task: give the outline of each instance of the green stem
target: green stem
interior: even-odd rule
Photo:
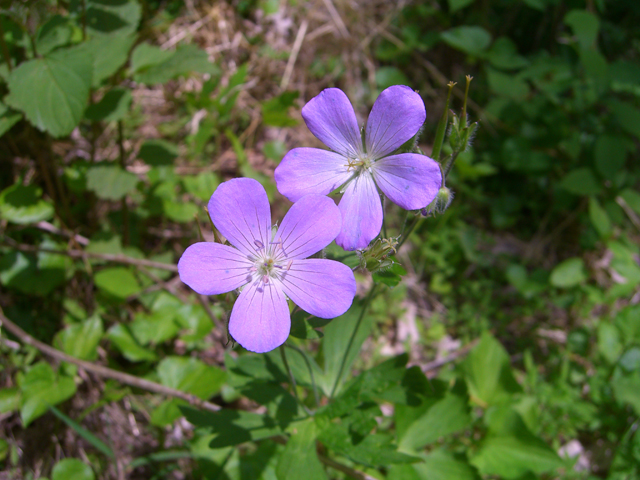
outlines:
[[[125,246],[129,245],[130,236],[129,231],[129,214],[127,202],[125,197],[121,199],[121,204],[123,223],[123,245]],[[118,140],[120,160],[120,164],[123,170],[126,170],[126,163],[123,134],[123,125],[120,119],[117,124],[118,128]]]
[[[330,396],[331,400],[333,398],[338,386],[343,373],[348,356],[352,345],[355,339],[356,335],[365,313],[373,297],[378,284],[375,284],[371,289],[368,294],[363,304],[362,309],[359,316],[355,327],[350,338],[344,355],[334,384]]]
[[[438,162],[439,160],[448,122],[448,116],[450,99],[452,90],[455,83],[451,82],[448,85],[449,88],[445,105],[443,113],[441,118],[438,124],[435,137],[434,144],[432,151],[432,158]]]
[[[456,159],[460,152],[453,152],[450,157],[445,166],[443,169],[445,179],[447,177]]]
[[[286,344],[285,346],[290,348],[299,353],[302,357],[307,367],[309,372],[313,390],[316,406],[320,408],[320,401],[314,375],[313,370],[309,361],[304,351],[297,347],[292,345]]]
[[[421,215],[416,215],[412,221],[407,228],[403,230],[402,238],[399,241],[395,251],[399,251],[400,248],[405,242],[409,237],[412,232],[418,224],[423,218]]]
[[[288,374],[292,387],[294,395],[298,403],[304,410],[309,416],[313,415],[313,412],[310,411],[306,405],[304,405],[299,397],[297,390],[297,385],[291,369],[287,359],[285,349],[283,344],[279,348],[283,362]]]

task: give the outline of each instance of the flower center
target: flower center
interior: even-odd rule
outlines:
[[[287,259],[287,255],[284,250],[282,240],[278,239],[277,241],[272,241],[267,245],[263,245],[261,241],[256,240],[256,254],[253,260],[254,265],[251,269],[254,281],[259,281],[265,284],[269,284],[271,280],[279,280],[283,279],[287,271],[291,268],[292,260]]]
[[[374,161],[367,155],[365,155],[357,158],[348,158],[347,161],[348,162],[345,166],[347,167],[347,171],[349,172],[353,170],[357,177],[365,172],[369,171]]]

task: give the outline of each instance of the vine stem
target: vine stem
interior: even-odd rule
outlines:
[[[304,410],[308,415],[312,416],[313,412],[303,403],[299,397],[297,390],[297,385],[294,376],[287,359],[286,355],[286,351],[284,345],[281,345],[279,348],[282,360],[287,371],[292,387],[294,395],[298,403]]]
[[[339,369],[338,374],[334,383],[331,393],[329,397],[332,399],[336,391],[344,371],[345,365],[351,348],[363,319],[365,313],[373,297],[378,285],[376,283],[371,289],[368,294],[363,304],[362,309],[359,316],[349,341]]]
[[[218,405],[205,401],[191,394],[184,392],[144,379],[89,362],[75,358],[36,339],[27,333],[7,318],[0,307],[0,323],[3,327],[14,335],[24,344],[34,347],[44,354],[57,360],[67,362],[75,365],[87,371],[102,377],[113,379],[125,384],[152,392],[181,399],[186,401],[192,405],[210,411],[218,411],[222,408]]]

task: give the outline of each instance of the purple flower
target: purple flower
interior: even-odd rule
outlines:
[[[312,148],[296,148],[287,153],[274,173],[278,190],[293,202],[308,194],[326,195],[342,185],[344,193],[339,205],[343,220],[342,229],[335,242],[346,250],[364,249],[381,231],[383,213],[378,188],[393,202],[408,210],[420,209],[428,205],[435,197],[441,185],[441,174],[439,164],[427,156],[411,153],[391,154],[415,135],[424,123],[426,116],[424,104],[420,96],[408,87],[396,85],[384,90],[374,104],[368,119],[363,142],[353,108],[344,92],[335,88],[326,89],[302,107],[302,115],[310,131],[333,151]]]
[[[229,333],[243,348],[260,353],[269,351],[283,344],[289,335],[291,323],[287,297],[307,312],[322,318],[334,318],[346,312],[351,305],[356,291],[356,282],[351,269],[344,264],[331,260],[306,258],[325,247],[335,239],[341,229],[341,216],[338,208],[330,198],[318,195],[305,196],[292,206],[277,229],[272,229],[269,202],[264,188],[254,179],[238,178],[220,184],[208,203],[209,214],[215,226],[235,248],[217,243],[202,242],[191,245],[179,259],[178,268],[181,280],[198,293],[205,295],[221,294],[244,286],[232,310],[229,325]]]

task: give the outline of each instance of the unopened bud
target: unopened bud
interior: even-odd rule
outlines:
[[[395,263],[390,257],[396,253],[396,247],[398,243],[398,238],[379,238],[366,250],[360,253],[360,266],[366,269],[372,273],[387,269]]]
[[[454,194],[448,187],[444,186],[439,189],[439,190],[434,200],[428,206],[424,208],[421,212],[423,216],[427,216],[436,213],[442,214],[450,205],[454,197]]]

